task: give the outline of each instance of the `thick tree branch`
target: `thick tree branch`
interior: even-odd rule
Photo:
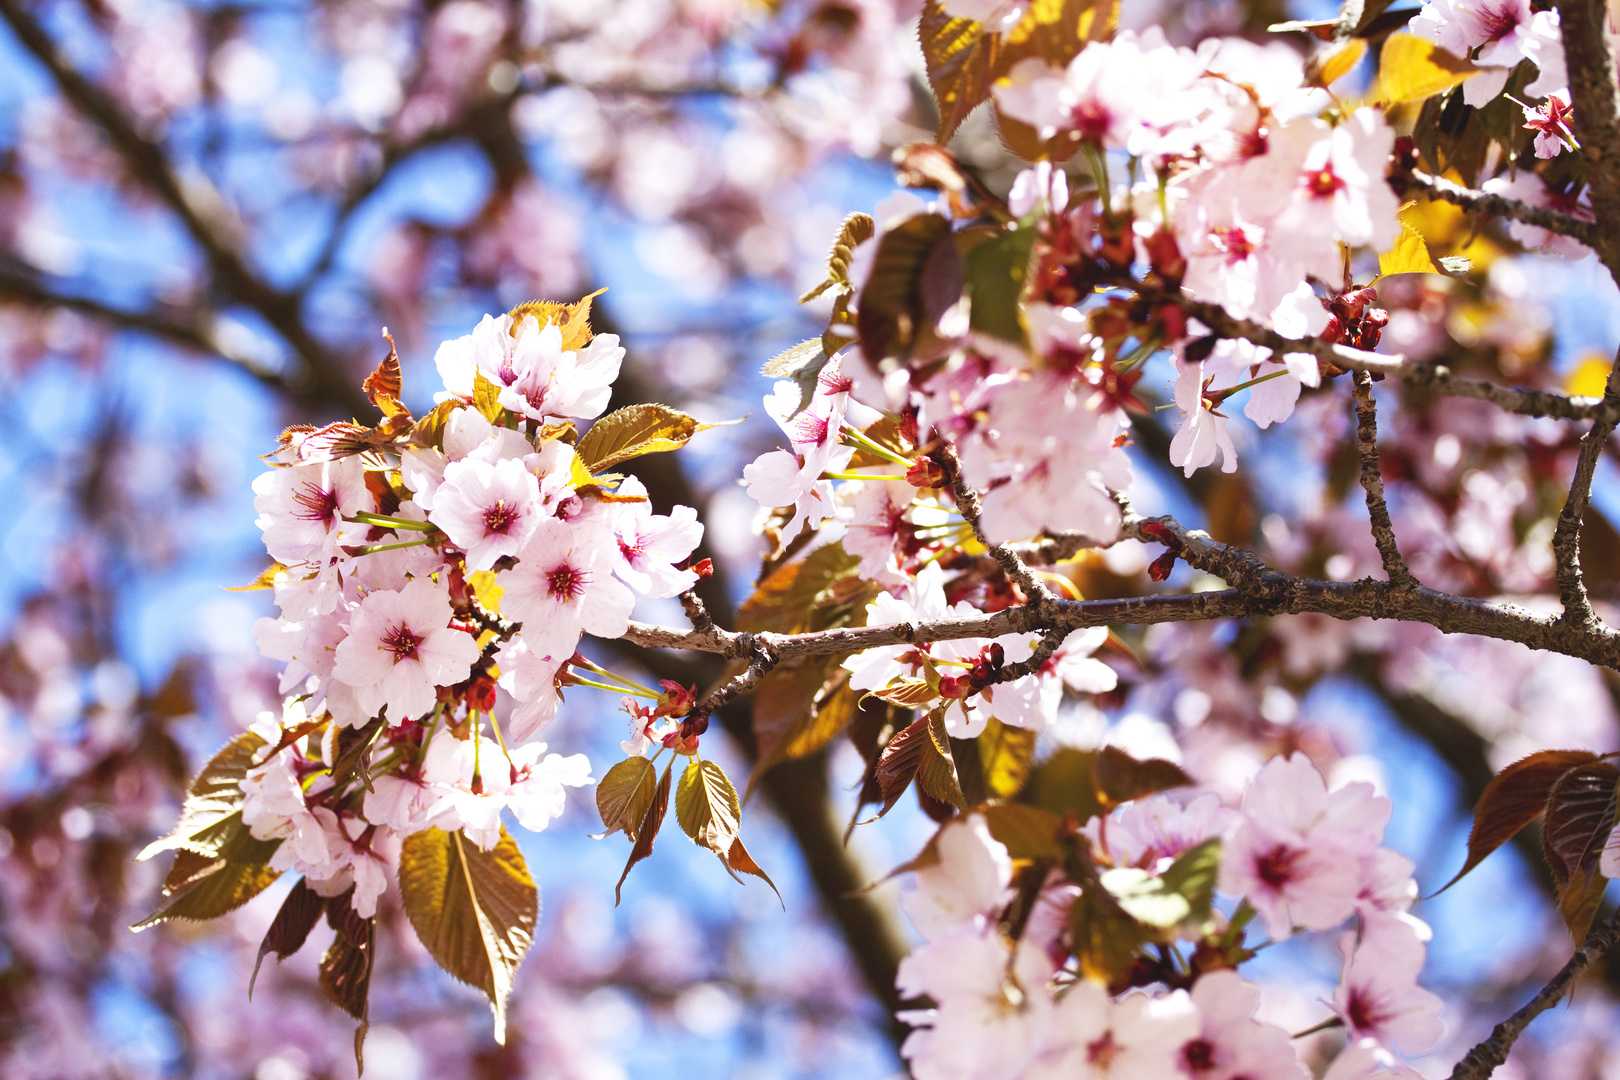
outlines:
[[[1451,1080],[1487,1080],[1497,1068],[1505,1062],[1514,1043],[1533,1019],[1557,1004],[1571,988],[1578,977],[1596,960],[1605,954],[1620,938],[1620,911],[1617,911],[1593,930],[1560,971],[1529,1002],[1498,1025],[1488,1039],[1472,1048],[1450,1073]]]
[[[1576,240],[1596,250],[1598,242],[1598,230],[1595,223],[1558,210],[1528,204],[1518,200],[1469,188],[1446,179],[1415,169],[1399,176],[1408,193],[1414,189],[1467,210],[1483,212],[1529,224]]]
[[[1559,15],[1577,136],[1580,143],[1596,225],[1592,246],[1612,274],[1620,278],[1620,99],[1608,35],[1609,6],[1602,0],[1558,0],[1556,5]]]
[[[1370,373],[1358,372],[1353,375],[1353,395],[1357,419],[1356,438],[1360,467],[1360,482],[1365,492],[1373,536],[1385,571],[1391,583],[1400,588],[1413,588],[1418,583],[1400,555],[1385,497],[1377,447],[1376,403],[1373,398]]]
[[[1589,500],[1596,465],[1615,426],[1614,420],[1600,419],[1595,421],[1582,438],[1569,495],[1560,513],[1552,542],[1556,579],[1566,619],[1583,626],[1594,625],[1598,622],[1586,590],[1580,558],[1580,532]],[[1620,406],[1620,356],[1606,378],[1604,403]]]
[[[344,367],[303,324],[298,296],[273,289],[250,268],[236,234],[238,227],[219,192],[201,176],[182,178],[170,163],[164,149],[139,132],[113,97],[74,68],[38,23],[22,6],[20,0],[0,0],[0,14],[23,46],[46,68],[67,102],[101,129],[132,175],[148,187],[175,213],[205,256],[216,283],[235,300],[257,311],[287,342],[303,361],[303,370],[287,380],[299,393],[330,400],[357,417],[374,415],[374,409]]]

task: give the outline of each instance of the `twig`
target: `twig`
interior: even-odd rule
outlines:
[[[1596,225],[1592,245],[1611,274],[1620,277],[1620,92],[1617,88],[1608,34],[1609,9],[1604,0],[1558,0],[1557,4],[1575,120]]]
[[[1606,418],[1620,421],[1620,404],[1590,397],[1572,397],[1554,392],[1501,387],[1488,381],[1455,376],[1448,367],[1393,354],[1380,354],[1314,339],[1292,339],[1258,323],[1229,315],[1221,305],[1199,301],[1178,292],[1157,292],[1132,284],[1145,298],[1157,303],[1174,303],[1222,337],[1240,338],[1271,349],[1277,357],[1292,353],[1306,353],[1345,371],[1365,371],[1392,377],[1416,388],[1425,388],[1444,395],[1466,397],[1495,404],[1506,411],[1526,416],[1578,420]]]
[[[1533,225],[1552,232],[1571,237],[1595,250],[1598,243],[1598,230],[1595,223],[1568,213],[1469,188],[1413,168],[1410,172],[1400,174],[1399,182],[1409,189],[1420,189],[1430,197],[1444,201],[1468,210],[1483,212]]]
[[[1596,420],[1581,439],[1578,458],[1568,497],[1559,515],[1552,543],[1556,580],[1566,619],[1583,626],[1595,625],[1597,621],[1585,586],[1580,557],[1580,533],[1597,463],[1615,426],[1614,420]],[[1620,355],[1606,378],[1604,402],[1620,405]]]
[[[1360,482],[1365,492],[1372,533],[1386,573],[1391,583],[1399,588],[1410,589],[1418,583],[1400,554],[1385,498],[1377,446],[1376,404],[1372,395],[1371,376],[1366,372],[1356,372],[1353,377],[1353,395],[1357,421],[1356,440],[1360,466]]]
[[[1004,544],[993,544],[988,540],[981,523],[982,506],[978,492],[965,482],[961,474],[961,466],[954,445],[947,443],[935,452],[934,458],[943,469],[959,510],[971,528],[975,537],[997,561],[1009,580],[1015,582],[1024,593],[1028,605],[1037,609],[1044,608],[1056,599],[1053,595],[1029,569],[1012,549]]]
[[[1560,971],[1525,1005],[1495,1027],[1490,1037],[1472,1048],[1453,1069],[1449,1080],[1487,1080],[1497,1068],[1505,1062],[1514,1043],[1533,1019],[1557,1004],[1584,970],[1611,948],[1620,937],[1620,910],[1593,930]]]

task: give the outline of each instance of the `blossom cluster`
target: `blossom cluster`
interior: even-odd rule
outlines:
[[[1020,901],[1011,855],[980,814],[957,819],[943,827],[936,841],[937,861],[918,870],[916,886],[901,902],[926,941],[902,962],[896,985],[907,998],[931,998],[935,1006],[902,1014],[915,1028],[902,1050],[920,1080],[1038,1077],[1168,1077],[1302,1080],[1309,1075],[1288,1031],[1262,1018],[1262,991],[1235,970],[1254,949],[1232,949],[1249,917],[1258,912],[1275,942],[1298,930],[1330,930],[1354,918],[1340,940],[1343,964],[1329,1019],[1345,1029],[1347,1045],[1325,1074],[1337,1080],[1375,1075],[1413,1075],[1403,1056],[1430,1050],[1441,1034],[1439,998],[1417,985],[1430,928],[1406,911],[1417,894],[1409,860],[1379,845],[1390,804],[1362,782],[1330,791],[1308,758],[1273,758],[1253,779],[1238,810],[1224,808],[1216,795],[1187,789],[1138,799],[1090,822],[1083,832],[1101,876],[1081,887],[1054,870],[1026,910],[1020,929],[1011,918]],[[1078,973],[1070,959],[1072,912],[1089,888],[1124,892],[1114,880],[1164,875],[1177,858],[1213,840],[1221,844],[1219,891],[1239,901],[1230,919],[1177,927],[1172,940],[1200,945],[1176,970],[1126,992]]]
[[[483,319],[470,335],[442,344],[435,360],[444,385],[437,408],[402,443],[376,448],[356,446],[354,432],[339,428],[291,432],[254,488],[280,613],[254,628],[264,653],[287,664],[280,685],[292,698],[285,717],[264,717],[265,758],[244,779],[244,821],[258,840],[281,839],[271,867],[299,871],[324,896],[355,888],[354,911],[370,916],[401,838],[426,829],[461,830],[485,850],[497,843],[504,809],[535,831],[562,812],[564,788],[592,782],[584,756],[560,757],[532,738],[558,713],[560,683],[584,633],[616,638],[625,632],[636,596],[672,597],[699,577],[683,565],[703,531],[690,507],[655,516],[639,481],[599,479],[578,459],[573,423],[601,416],[624,353],[612,334],[564,342],[563,319],[521,311]],[[376,730],[370,777],[364,787],[334,782],[335,753],[352,729]],[[296,736],[324,722],[321,754],[309,756]]]

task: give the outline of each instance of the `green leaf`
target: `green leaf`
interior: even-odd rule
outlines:
[[[1598,761],[1597,755],[1585,750],[1548,750],[1532,754],[1507,766],[1490,781],[1476,805],[1465,864],[1435,895],[1448,889],[1545,811],[1550,793],[1561,777],[1570,770]]]
[[[1469,62],[1454,56],[1434,44],[1411,33],[1395,33],[1386,38],[1380,54],[1378,98],[1381,102],[1390,106],[1418,102],[1452,88],[1478,73],[1479,69]]]
[[[282,842],[278,839],[261,841],[252,837],[237,811],[210,828],[210,836],[225,836],[214,855],[199,855],[195,851],[182,849],[165,882],[162,903],[156,911],[131,928],[138,931],[171,919],[201,921],[219,917],[241,906],[279,878],[282,871],[269,868],[268,861]]]
[[[990,834],[1008,849],[1009,856],[1016,860],[1055,861],[1063,857],[1065,846],[1063,841],[1064,825],[1060,817],[1038,808],[1012,803],[978,807],[975,812],[984,814]]]
[[[977,740],[986,793],[990,799],[1011,800],[1019,794],[1030,774],[1037,738],[1033,730],[1004,724],[992,717]]]
[[[596,420],[577,445],[576,452],[588,473],[596,474],[628,460],[645,454],[673,451],[682,447],[697,433],[718,425],[701,423],[689,415],[659,404],[639,404],[616,410]]]
[[[845,218],[830,251],[828,263],[828,278],[798,299],[800,304],[809,302],[835,286],[846,293],[851,289],[848,271],[856,246],[874,236],[875,224],[871,215],[856,212],[849,215]],[[788,376],[772,371],[768,364],[764,374],[771,377],[783,378]]]
[[[1620,787],[1620,768],[1608,761],[1602,760],[1574,767],[1563,773],[1549,791],[1542,837],[1543,854],[1560,888],[1559,907],[1571,936],[1578,943],[1584,941],[1607,883],[1598,870],[1602,851],[1615,823]]]
[[[996,229],[991,236],[976,243],[965,253],[965,290],[970,300],[969,325],[974,330],[1019,345],[1027,345],[1027,335],[1019,316],[1019,303],[1023,295],[1031,262],[1036,231],[1031,225],[1015,229]]]
[[[1166,888],[1185,899],[1189,906],[1191,917],[1201,922],[1208,919],[1212,907],[1222,848],[1220,838],[1211,838],[1185,851],[1175,859],[1162,876]]]
[[[1070,913],[1071,946],[1076,956],[1081,976],[1112,986],[1122,982],[1133,966],[1136,950],[1155,936],[1152,931],[1126,912],[1110,890],[1102,885],[1088,859],[1082,854],[1079,860],[1081,894],[1072,905]]]
[[[405,910],[420,940],[439,965],[454,977],[485,992],[492,1004],[496,1042],[505,1044],[505,1010],[514,972],[530,945],[539,910],[538,892],[518,847],[503,827],[497,845],[486,853],[461,833],[432,828],[405,838],[399,861],[399,878]]]
[[[475,370],[474,380],[473,404],[480,414],[493,425],[501,426],[505,413],[498,400],[501,388],[484,376],[481,370]]]
[[[369,752],[384,728],[384,720],[378,716],[359,728],[344,727],[338,731],[331,774],[334,787],[342,787],[357,775],[366,790],[371,791],[371,778],[366,767]]]
[[[597,789],[597,805],[606,831],[601,836],[606,836],[622,829],[633,843],[637,837],[640,825],[653,801],[657,784],[657,772],[651,761],[639,756],[628,758],[614,765],[603,778]]]
[[[1175,938],[1177,928],[1190,923],[1204,924],[1209,920],[1221,850],[1220,839],[1210,839],[1182,853],[1162,875],[1132,867],[1105,870],[1099,877],[1099,882],[1115,900],[1123,912],[1144,926],[1156,929],[1158,939],[1167,942]]]
[[[695,842],[725,859],[738,835],[740,807],[736,791],[720,766],[709,760],[692,760],[684,771],[676,792],[676,815],[683,830]]]
[[[908,359],[920,344],[926,348],[939,340],[935,329],[941,316],[959,299],[963,288],[963,265],[952,237],[949,220],[938,214],[924,214],[909,218],[880,237],[869,277],[860,295],[856,324],[860,345],[866,357],[875,363],[891,358]]]
[[[138,861],[144,861],[165,850],[184,850],[207,856],[215,855],[235,831],[227,825],[230,818],[240,822],[239,811],[244,798],[240,784],[253,764],[253,756],[266,742],[254,732],[245,732],[232,740],[203,769],[191,785],[182,807],[180,818],[171,834],[146,846],[136,857]]]
[[[671,784],[671,767],[666,766],[650,804],[637,829],[632,850],[616,888],[616,907],[622,899],[622,887],[634,865],[648,857],[652,851],[655,838],[667,813]]]
[[[1063,817],[1071,817],[1079,825],[1103,813],[1104,809],[1097,796],[1093,776],[1094,752],[1065,747],[1059,749],[1032,769],[1027,783],[1020,795],[1022,801]]]
[[[300,879],[288,894],[262,941],[257,954],[248,992],[250,1001],[263,959],[273,951],[280,961],[298,952],[326,909],[327,899],[314,891],[305,880]]]
[[[858,576],[859,559],[845,551],[840,541],[818,547],[803,559],[777,568],[757,586],[754,593],[739,607],[736,618],[739,629],[753,633],[768,632],[791,634],[865,624],[867,604],[875,597],[879,586]]]

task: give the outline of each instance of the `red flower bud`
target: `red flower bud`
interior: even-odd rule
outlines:
[[[1151,563],[1148,569],[1149,576],[1151,580],[1158,582],[1167,580],[1173,569],[1177,558],[1174,552],[1166,552]]]

